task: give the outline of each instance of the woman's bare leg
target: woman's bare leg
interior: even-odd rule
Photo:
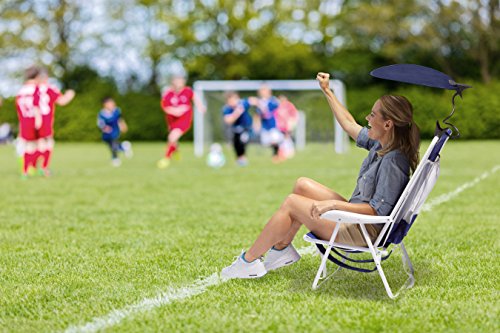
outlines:
[[[293,193],[315,200],[319,201],[328,200],[332,200],[347,201],[344,197],[327,187],[318,182],[306,177],[299,177],[296,182],[293,191]],[[285,237],[281,240],[274,244],[275,248],[282,249],[289,245],[292,241],[302,225],[299,221],[292,221],[292,224],[288,232]]]
[[[274,245],[287,240],[292,231],[296,233],[302,224],[321,238],[326,239],[330,238],[336,224],[333,222],[320,219],[312,219],[310,212],[314,200],[297,194],[290,194],[285,200],[277,212],[271,218],[251,248],[246,253],[244,258],[248,261],[252,261],[262,256]]]
[[[296,182],[293,189],[293,193],[315,200],[319,201],[328,200],[336,200],[347,201],[344,197],[327,187],[318,182],[306,177],[299,177]]]

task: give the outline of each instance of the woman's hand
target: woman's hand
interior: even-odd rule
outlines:
[[[330,89],[330,84],[329,77],[330,79],[330,74],[321,72],[320,71],[317,75],[316,79],[319,81],[319,84],[322,90],[325,91]]]
[[[356,141],[359,133],[362,128],[341,102],[336,98],[334,91],[331,90],[329,86],[330,80],[330,74],[321,72],[319,72],[316,78],[326,98],[332,112],[335,118],[341,126],[343,130],[347,132],[352,139]]]
[[[314,201],[311,207],[311,211],[310,212],[311,218],[315,219],[319,219],[321,215],[322,214],[330,210],[332,210],[336,209],[336,200],[328,200],[324,201]]]

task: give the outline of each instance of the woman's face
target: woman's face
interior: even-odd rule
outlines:
[[[369,129],[368,134],[369,138],[375,140],[379,141],[384,142],[392,127],[391,124],[392,122],[389,120],[384,120],[381,113],[380,108],[381,110],[381,104],[379,100],[377,100],[374,105],[369,115],[365,118],[368,122],[368,127]]]

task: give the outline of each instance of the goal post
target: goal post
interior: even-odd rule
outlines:
[[[318,91],[319,89],[317,80],[203,80],[194,82],[193,87],[195,94],[202,100],[203,104],[208,106],[206,96],[207,92],[216,92],[233,91],[242,92],[257,91],[262,84],[266,84],[271,89],[277,91]],[[206,142],[205,133],[205,125],[204,116],[200,111],[195,108],[193,125],[194,145],[194,150],[195,156],[199,157],[203,156]],[[342,129],[337,121],[334,120],[335,151],[340,154],[348,151],[348,139],[346,134]],[[330,83],[330,88],[335,91],[336,95],[342,104],[346,105],[345,86],[340,80],[332,80]],[[299,136],[300,145],[304,145],[306,136],[305,129],[305,124],[302,128],[298,128],[297,136]],[[304,125],[306,119],[302,119]],[[305,118],[302,112],[301,117]]]

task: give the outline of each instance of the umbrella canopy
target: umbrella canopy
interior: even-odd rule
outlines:
[[[370,73],[373,77],[407,83],[443,89],[454,90],[460,94],[464,90],[471,87],[467,85],[456,83],[451,77],[441,72],[428,67],[412,64],[396,64],[377,68]]]
[[[458,96],[462,97],[463,90],[472,87],[468,85],[457,83],[449,76],[441,72],[428,67],[412,64],[397,64],[378,68],[369,73],[374,77],[389,80],[413,84],[443,89],[454,90],[455,92],[452,98],[452,111],[442,122],[452,128],[455,134],[450,137],[454,138],[458,138],[460,135],[458,128],[456,126],[449,122],[455,111],[455,97]],[[443,129],[437,120],[435,134],[439,136],[447,129]]]

